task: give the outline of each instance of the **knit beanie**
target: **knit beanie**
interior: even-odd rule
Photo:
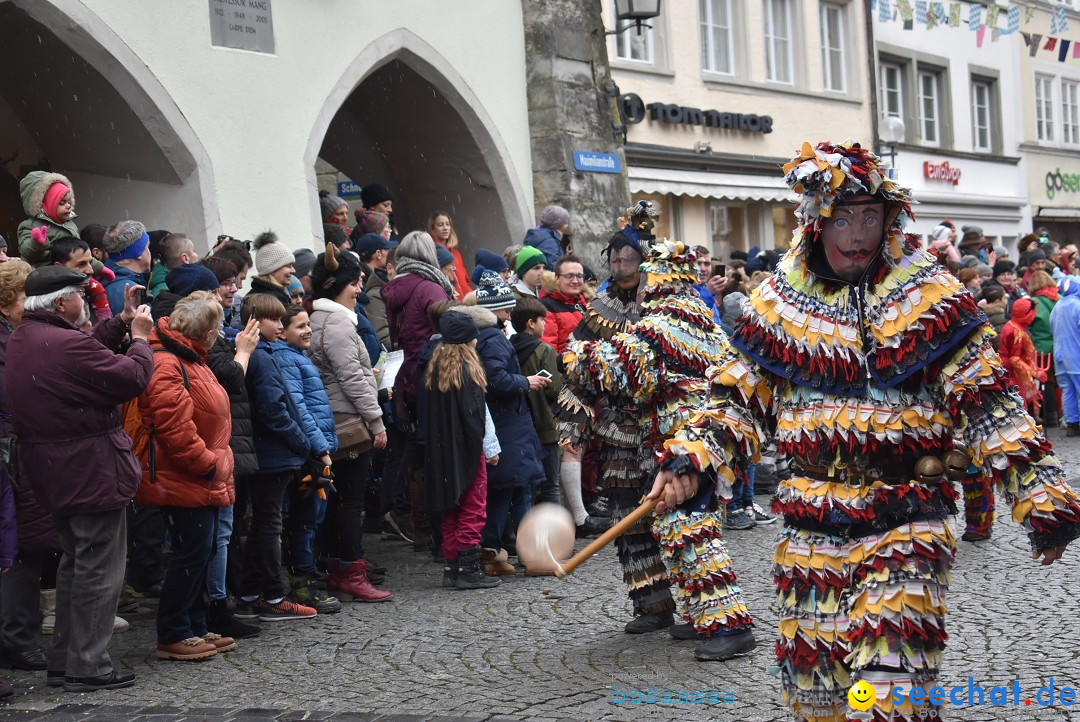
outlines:
[[[733,329],[742,315],[742,303],[748,297],[740,292],[733,292],[724,297],[722,303],[722,313],[721,320],[723,324]]]
[[[979,277],[989,276],[993,276],[993,271],[992,267],[987,264],[980,263],[974,266],[974,267],[977,272]]]
[[[545,264],[546,258],[542,251],[532,246],[526,246],[516,255],[515,262],[516,274],[520,279],[527,271],[536,266]]]
[[[1015,263],[1007,260],[997,261],[994,265],[992,271],[995,279],[999,276],[1008,273],[1014,273],[1016,269]]]
[[[453,254],[446,248],[440,244],[436,243],[435,246],[436,254],[438,265],[441,268],[454,263],[455,260]]]
[[[373,183],[362,188],[361,194],[362,204],[366,210],[388,200],[392,201],[393,198],[386,186],[381,184]]]
[[[294,262],[296,277],[301,278],[310,275],[316,259],[314,252],[310,249],[306,248],[298,249],[294,254],[295,258],[295,264]]]
[[[362,273],[360,263],[352,253],[339,251],[328,243],[326,251],[318,256],[314,267],[311,273],[311,282],[312,294],[315,299],[322,298],[334,299],[351,283],[360,277]],[[327,261],[327,254],[331,254],[329,268]]]
[[[285,266],[295,263],[295,256],[278,238],[273,231],[267,230],[256,237],[252,244],[252,248],[255,252],[256,267],[259,275],[268,275]]]
[[[478,249],[475,255],[475,265],[480,266],[497,273],[510,268],[504,257],[487,249]]]
[[[1047,256],[1045,252],[1040,249],[1035,249],[1028,254],[1028,263],[1029,267],[1032,263],[1039,261],[1043,261],[1047,260]]]
[[[344,228],[340,224],[327,223],[323,223],[324,237],[324,241],[332,243],[340,249],[349,239]]]
[[[286,292],[290,297],[304,293],[304,289],[299,277],[292,275],[285,288]]]
[[[545,208],[542,212],[540,218],[540,225],[554,230],[558,230],[563,226],[569,222],[569,214],[567,210],[557,205],[552,205]]]
[[[362,235],[369,233],[381,234],[389,224],[389,217],[384,213],[369,209],[357,209],[354,213],[357,223],[358,233]]]
[[[67,193],[71,191],[71,188],[63,183],[58,182],[52,184],[46,192],[42,204],[42,209],[49,218],[58,222],[57,213],[58,206],[61,200]]]
[[[947,241],[953,230],[947,226],[943,225],[938,225],[933,228],[930,233],[930,238],[934,241]]]
[[[1001,260],[1005,260],[1009,254],[1008,250],[1005,246],[1001,245],[994,245],[993,250],[996,255],[997,259]]]
[[[512,290],[495,272],[487,271],[481,274],[476,292],[476,305],[492,311],[515,308],[516,300]]]
[[[320,198],[319,198],[322,216],[324,222],[342,206],[347,206],[347,203],[340,197],[324,192],[320,192]]]
[[[167,288],[173,293],[185,297],[197,291],[215,291],[220,285],[216,275],[208,268],[200,264],[183,264],[169,271],[165,279]]]
[[[468,343],[478,337],[479,331],[477,325],[469,314],[461,312],[455,312],[451,309],[441,317],[439,325],[443,343],[450,344],[461,344]]]

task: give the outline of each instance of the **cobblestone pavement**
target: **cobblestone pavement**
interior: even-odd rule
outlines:
[[[17,694],[0,712],[0,719],[273,719],[393,720],[449,719],[728,720],[786,720],[775,677],[769,675],[774,625],[769,559],[777,526],[729,533],[728,540],[750,608],[757,618],[759,647],[750,656],[726,663],[697,663],[692,656],[693,642],[675,642],[665,632],[632,637],[622,631],[629,614],[613,550],[607,548],[568,579],[516,577],[494,590],[462,592],[440,588],[440,567],[400,543],[367,536],[369,554],[391,568],[392,604],[347,604],[344,612],[307,622],[266,623],[261,637],[241,642],[238,650],[203,663],[158,662],[154,657],[153,614],[131,616],[132,630],[115,638],[110,650],[117,665],[140,675],[136,687],[79,696],[45,688],[43,674],[9,673]],[[1046,569],[1031,561],[1026,540],[1008,517],[999,520],[991,540],[978,545],[961,542],[950,596],[949,641],[941,683],[966,685],[968,675],[985,688],[1018,680],[1027,694],[1053,679],[1057,687],[1080,685],[1080,650],[1074,630],[1080,614],[1080,550],[1071,550],[1062,561]],[[733,704],[616,705],[611,698],[614,687],[734,691]],[[1065,707],[982,707],[957,708],[949,718],[971,720],[1080,720]],[[1080,443],[1054,431],[1053,438],[1070,475],[1080,475]]]

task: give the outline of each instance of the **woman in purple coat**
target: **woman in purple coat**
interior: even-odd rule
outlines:
[[[432,545],[432,527],[426,507],[426,488],[422,462],[415,470],[411,460],[423,458],[416,448],[415,432],[413,428],[419,384],[417,360],[421,349],[436,329],[427,312],[433,303],[454,299],[453,287],[438,266],[434,242],[427,232],[415,231],[405,236],[396,252],[395,276],[382,287],[382,297],[386,305],[387,317],[392,344],[404,353],[404,360],[396,378],[394,389],[395,412],[399,429],[406,433],[406,444],[396,444],[391,453],[402,460],[395,488],[401,489],[404,484],[410,484],[414,530],[413,542],[416,550],[438,549],[438,544]]]

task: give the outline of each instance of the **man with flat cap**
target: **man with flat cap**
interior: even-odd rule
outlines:
[[[112,634],[115,612],[124,577],[126,546],[125,510],[142,476],[141,465],[132,450],[132,442],[122,427],[121,404],[143,393],[153,371],[153,355],[146,340],[153,324],[148,305],[135,306],[139,285],[125,288],[123,312],[97,325],[91,335],[81,330],[88,317],[84,292],[87,276],[64,266],[44,266],[33,271],[25,281],[25,315],[9,340],[6,381],[18,446],[22,483],[30,484],[38,501],[53,514],[63,551],[57,577],[56,624],[52,648],[48,651],[48,685],[75,692],[126,687],[134,683],[135,675],[116,671],[106,650]],[[119,350],[129,332],[133,341],[124,353]]]

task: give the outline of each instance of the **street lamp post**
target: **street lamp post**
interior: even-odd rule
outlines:
[[[887,116],[882,119],[880,126],[880,133],[881,141],[889,147],[889,153],[888,153],[890,165],[895,169],[896,145],[904,140],[906,129],[903,120],[895,116]]]
[[[642,22],[658,17],[661,11],[661,0],[615,0],[616,14],[617,21],[633,22],[636,29],[636,34],[641,35],[643,27],[652,29],[651,25]],[[631,28],[628,24],[625,28],[605,32],[609,35],[617,34]]]

